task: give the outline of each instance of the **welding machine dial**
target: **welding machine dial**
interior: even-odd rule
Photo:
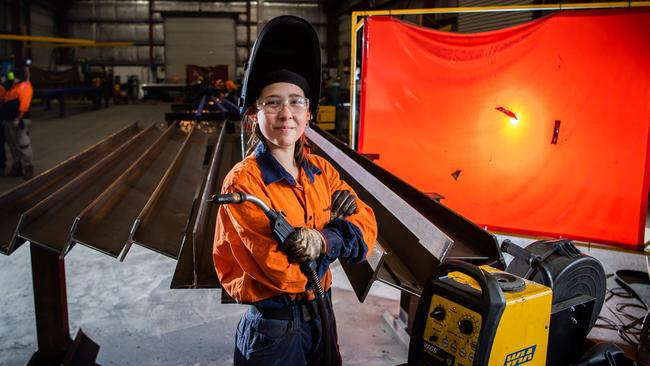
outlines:
[[[444,319],[446,315],[446,312],[444,308],[440,306],[438,306],[431,312],[430,316],[435,319],[439,321],[445,320]]]
[[[458,327],[461,333],[466,335],[470,335],[473,333],[474,329],[474,324],[471,318],[467,317],[467,318],[460,319],[458,323]]]

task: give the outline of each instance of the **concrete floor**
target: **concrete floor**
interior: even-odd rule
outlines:
[[[76,246],[66,258],[67,292],[72,337],[81,326],[85,333],[101,346],[97,362],[103,365],[231,365],[235,326],[245,306],[220,304],[220,290],[170,290],[169,286],[175,266],[175,261],[135,245],[123,263],[82,246]],[[393,317],[399,310],[399,291],[379,283],[375,284],[367,300],[360,305],[340,268],[335,264],[333,297],[343,358],[346,365],[396,365],[406,361],[407,349],[395,337],[382,320],[384,312]],[[169,104],[155,104],[120,106],[94,111],[87,105],[69,106],[69,117],[58,119],[53,111],[43,111],[34,107],[32,136],[37,174],[66,159],[111,133],[135,121],[146,124],[164,121],[164,113],[170,110]],[[10,256],[0,256],[0,351],[0,365],[24,365],[36,349],[35,327],[29,251],[26,245]],[[640,255],[581,248],[602,261],[607,273],[623,268],[645,270],[645,259]],[[0,194],[23,182],[17,178],[2,178],[0,182]],[[592,334],[598,339],[620,342],[614,333],[595,330]],[[514,239],[518,244],[526,244],[529,239]]]

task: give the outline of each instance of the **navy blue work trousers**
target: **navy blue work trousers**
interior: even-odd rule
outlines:
[[[241,318],[237,328],[234,366],[255,365],[280,365],[285,366],[324,365],[324,344],[321,340],[321,320],[319,316],[307,321],[303,320],[299,306],[292,306],[292,320],[265,319],[255,306],[250,306],[248,310]],[[335,318],[333,312],[329,311],[331,355],[332,365],[341,365],[341,358],[338,347]]]

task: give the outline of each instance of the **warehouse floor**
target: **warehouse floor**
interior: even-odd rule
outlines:
[[[235,326],[245,306],[220,304],[220,290],[201,289],[185,290],[170,290],[169,286],[176,261],[138,246],[133,248],[123,263],[84,246],[76,246],[66,258],[68,308],[72,337],[80,328],[101,347],[97,361],[100,365],[231,365]],[[364,304],[359,303],[341,269],[334,264],[334,305],[338,323],[339,340],[345,365],[394,365],[406,362],[407,350],[393,334],[385,320],[398,314],[400,292],[377,282]],[[68,117],[56,118],[55,110],[45,111],[38,106],[34,107],[32,136],[37,174],[68,158],[113,132],[135,121],[145,124],[163,122],[164,113],[171,109],[168,103],[119,106],[93,111],[89,105],[67,105]],[[29,248],[25,245],[12,255],[0,257],[0,341],[0,365],[24,365],[35,350],[36,342]],[[587,252],[602,260],[607,274],[622,268],[645,270],[645,259],[639,255],[591,249]],[[614,333],[597,329],[592,332],[593,339],[622,342]],[[21,183],[20,178],[1,178],[0,194]],[[518,243],[529,242],[519,238]]]

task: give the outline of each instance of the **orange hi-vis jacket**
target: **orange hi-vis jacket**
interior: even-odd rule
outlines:
[[[18,99],[19,101],[19,107],[20,117],[29,111],[30,105],[33,95],[33,89],[31,83],[28,81],[22,81],[11,86],[11,88],[5,93],[3,98],[5,103]]]
[[[259,144],[255,151],[234,167],[223,180],[222,193],[242,192],[256,196],[277,212],[286,213],[286,220],[294,227],[305,227],[319,229],[326,240],[327,251],[318,261],[318,272],[324,292],[330,288],[332,276],[328,265],[336,259],[358,262],[364,261],[374,247],[377,237],[376,221],[372,209],[357,197],[357,211],[345,219],[336,219],[330,222],[331,197],[336,190],[349,190],[354,194],[353,189],[339,177],[338,173],[325,159],[310,154],[301,169],[297,181],[278,163],[263,144]],[[215,232],[213,259],[219,279],[224,289],[238,302],[274,307],[289,305],[288,301],[313,299],[313,292],[306,289],[308,282],[306,277],[301,271],[299,264],[290,262],[285,254],[278,249],[278,244],[272,235],[269,221],[260,208],[249,202],[238,204],[223,205],[219,209]]]

